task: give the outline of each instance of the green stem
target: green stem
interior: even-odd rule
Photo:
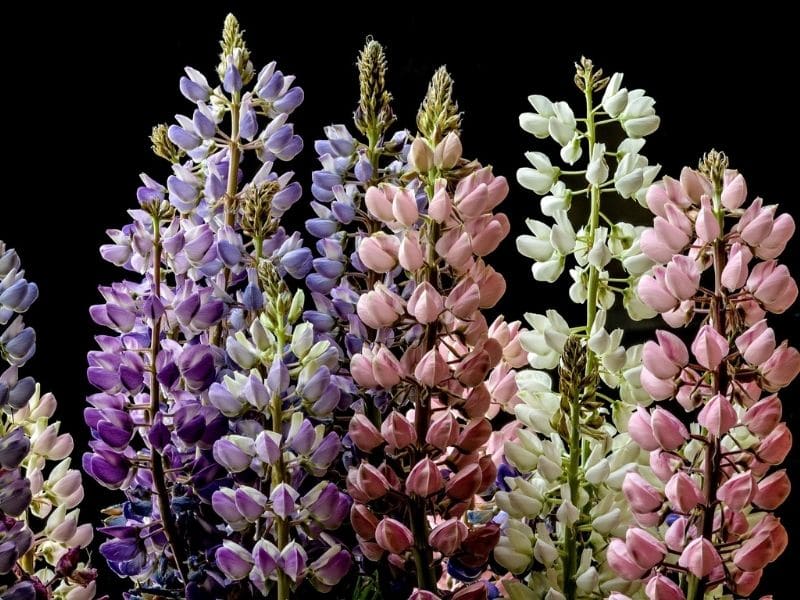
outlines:
[[[281,393],[277,392],[272,395],[270,406],[272,431],[282,435],[283,411]],[[289,544],[289,525],[288,520],[275,516],[276,541],[278,547],[281,551]],[[288,475],[282,451],[276,463],[272,466],[271,473],[273,489],[282,483],[288,483]],[[277,600],[289,600],[289,578],[283,570],[277,569]],[[276,332],[276,347],[278,354],[282,357],[286,343],[285,334],[285,324],[284,315],[277,314],[278,327]]]
[[[581,393],[579,389],[575,397],[569,398],[570,406],[569,422],[567,480],[572,502],[576,504],[580,489],[580,476],[585,455],[581,438],[580,425]],[[575,583],[583,542],[578,527],[574,524],[565,528],[563,567],[563,589],[566,600],[575,600],[577,596],[577,588]],[[586,323],[585,330],[588,337],[591,333],[596,318],[599,287],[599,269],[589,264],[589,277],[587,287]],[[587,72],[584,89],[586,108],[586,136],[589,154],[591,158],[596,140],[596,131],[595,114],[593,110],[593,87]],[[600,187],[596,185],[590,185],[590,212],[586,232],[586,246],[590,249],[594,242],[595,232],[599,225],[601,192]],[[587,347],[586,374],[593,374],[598,368],[596,355]],[[594,390],[584,390],[590,395]]]
[[[164,533],[184,585],[188,583],[188,568],[183,546],[178,542],[180,538],[170,505],[169,491],[167,487],[163,457],[155,447],[151,447],[150,458],[150,464],[157,503],[163,526]],[[153,319],[151,335],[150,356],[150,401],[148,418],[151,423],[159,409],[160,403],[160,384],[157,379],[156,362],[160,346],[161,318]],[[161,272],[161,256],[162,250],[160,232],[160,221],[157,215],[153,215],[154,240],[153,245],[153,288],[152,293],[155,298],[160,298]]]

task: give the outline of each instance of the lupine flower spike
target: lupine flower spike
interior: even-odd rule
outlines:
[[[635,213],[659,169],[640,154],[646,137],[660,125],[651,99],[642,89],[624,89],[621,72],[606,77],[585,58],[577,67],[575,82],[585,99],[585,112],[580,118],[565,101],[553,102],[541,95],[529,96],[535,112],[520,115],[521,128],[539,138],[551,138],[559,144],[561,162],[575,166],[562,168],[540,151],[525,154],[532,166],[518,169],[518,182],[541,196],[541,213],[555,222],[527,220],[531,233],[517,238],[519,252],[534,260],[533,277],[541,282],[555,282],[572,256],[570,299],[586,306],[585,320],[575,328],[554,309],[525,316],[534,329],[520,336],[533,370],[520,371],[517,377],[522,402],[515,409],[520,427],[504,445],[506,464],[501,464],[495,501],[504,518],[502,536],[493,556],[518,579],[503,583],[511,598],[547,600],[586,598],[633,587],[608,569],[605,550],[608,533],[624,531],[632,519],[621,490],[625,473],[634,468],[640,451],[624,432],[635,403],[648,397],[639,385],[641,346],[622,347],[622,329],[607,330],[608,314],[620,295],[630,317],[638,320],[656,315],[636,297],[636,283],[653,263],[638,247],[642,228],[618,219]],[[548,371],[558,366],[558,389],[554,392]]]
[[[364,559],[389,569],[381,579],[382,588],[416,599],[495,597],[496,587],[481,580],[499,533],[490,511],[476,510],[475,496],[493,488],[496,468],[485,447],[492,431],[488,417],[515,401],[516,389],[512,370],[525,361],[517,340],[519,323],[506,324],[501,318],[489,327],[480,310],[494,306],[506,288],[503,278],[483,261],[510,230],[506,216],[492,212],[509,190],[504,179],[463,158],[459,133],[460,115],[452,97],[452,79],[443,67],[435,74],[417,120],[419,134],[408,149],[408,163],[394,180],[372,179],[360,205],[354,252],[349,258],[355,284],[345,281],[324,305],[335,307],[340,322],[350,314],[344,344],[350,358],[349,369],[358,397],[350,423],[347,488],[354,501],[350,518]],[[377,78],[363,67],[370,43],[362,56],[362,102],[355,116],[372,115],[365,122],[380,122],[388,110],[377,110],[372,98],[386,98],[386,94],[364,93],[383,86],[382,74]],[[340,194],[350,186],[356,196],[359,186],[339,180],[331,192]],[[357,148],[349,148],[343,165],[352,164]],[[371,162],[372,174],[383,173],[381,163]],[[376,137],[367,127],[367,139]]]
[[[647,191],[647,204],[655,215],[654,226],[642,235],[641,248],[658,266],[638,284],[641,299],[660,314],[671,328],[694,326],[691,344],[667,330],[656,331],[656,340],[645,343],[641,381],[648,394],[662,405],[650,410],[640,408],[629,424],[631,438],[650,454],[650,466],[628,474],[622,486],[639,525],[609,544],[609,564],[624,579],[643,581],[647,599],[696,600],[708,597],[748,597],[756,590],[765,568],[782,554],[787,544],[786,530],[773,512],[784,502],[791,488],[785,469],[775,470],[788,454],[793,437],[781,419],[781,403],[777,394],[800,372],[800,353],[785,341],[780,342],[767,320],[768,313],[784,313],[797,299],[798,287],[786,268],[776,260],[796,230],[790,214],[777,215],[777,205],[765,206],[760,197],[748,202],[744,176],[729,168],[726,155],[712,151],[703,158],[697,171],[685,167],[678,180],[667,177]]]
[[[49,422],[56,409],[56,399],[51,393],[41,394],[39,386],[30,376],[20,378],[18,370],[34,355],[36,348],[36,332],[24,324],[22,317],[38,296],[37,285],[26,281],[17,253],[0,241],[0,323],[4,328],[0,337],[0,355],[8,367],[0,376],[0,598],[12,600],[33,600],[37,598],[53,598],[59,600],[89,600],[95,597],[96,572],[84,563],[82,550],[93,540],[92,524],[80,524],[78,506],[84,496],[80,472],[69,467],[73,441],[69,433],[59,433],[59,422]]]
[[[194,599],[275,595],[282,600],[305,581],[327,591],[349,570],[350,556],[326,531],[336,529],[349,510],[348,499],[321,478],[340,451],[338,435],[326,431],[339,394],[328,373],[336,369],[337,355],[324,341],[317,342],[310,326],[296,324],[303,305],[303,293],[292,294],[283,277],[303,278],[311,269],[311,252],[303,246],[299,233],[288,235],[280,225],[281,216],[301,197],[301,186],[273,170],[275,162],[291,160],[303,147],[287,117],[303,100],[303,92],[271,62],[257,73],[235,17],[228,15],[224,25],[217,86],[191,66],[180,80],[180,92],[193,103],[192,115],[176,115],[177,125],[155,127],[152,138],[154,153],[170,162],[173,169],[164,186],[145,174],[137,195],[141,207],[130,212],[134,222],[108,234],[113,242],[100,248],[105,259],[143,276],[140,281],[124,281],[100,289],[106,303],[91,308],[92,318],[116,334],[97,336],[100,349],[89,354],[88,380],[98,389],[84,415],[94,437],[83,468],[104,486],[125,491],[124,501],[106,510],[106,541],[99,548],[113,570],[138,586],[130,597],[151,594]]]

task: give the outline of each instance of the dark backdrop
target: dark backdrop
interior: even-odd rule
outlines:
[[[40,284],[41,294],[28,319],[39,332],[39,352],[26,369],[60,398],[59,418],[76,439],[76,460],[88,440],[81,416],[86,393],[85,356],[98,329],[90,323],[86,308],[99,300],[94,287],[124,274],[100,260],[97,247],[105,241],[104,230],[125,223],[141,170],[163,178],[166,166],[152,157],[147,139],[151,126],[189,108],[176,87],[184,65],[190,64],[209,74],[216,64],[221,23],[229,9],[239,15],[257,67],[274,58],[285,73],[295,73],[307,96],[304,105],[291,117],[307,148],[292,164],[305,187],[315,166],[312,142],[328,123],[349,122],[358,94],[353,60],[368,33],[385,44],[390,64],[389,84],[401,125],[413,128],[416,109],[434,69],[445,62],[453,73],[459,105],[465,113],[463,140],[467,157],[476,156],[510,178],[512,193],[503,208],[511,217],[513,232],[491,260],[509,280],[509,292],[498,308],[512,319],[527,311],[542,311],[567,291],[533,282],[529,260],[515,254],[514,238],[525,230],[524,218],[538,214],[538,201],[513,181],[527,149],[554,150],[554,145],[536,141],[518,128],[517,115],[528,108],[527,95],[540,92],[554,99],[579,100],[572,83],[573,63],[583,52],[608,72],[625,71],[627,88],[642,87],[656,99],[663,126],[649,141],[645,153],[672,175],[712,147],[726,151],[747,178],[749,189],[800,218],[795,196],[796,101],[786,87],[796,74],[796,49],[788,15],[732,14],[712,20],[673,6],[668,14],[653,6],[596,5],[594,10],[614,11],[607,19],[563,2],[538,4],[529,11],[505,10],[497,2],[472,10],[452,4],[439,12],[426,3],[398,3],[385,10],[336,2],[324,10],[301,3],[250,3],[239,5],[164,2],[153,6],[117,4],[92,11],[71,7],[52,10],[34,3],[19,4],[20,16],[3,16],[3,83],[6,124],[1,236],[20,253],[30,278]],[[791,543],[783,558],[768,569],[763,589],[783,598],[800,545],[800,502],[796,493],[780,511],[790,531]],[[98,510],[111,496],[87,478],[83,518],[98,522]],[[776,321],[778,333],[797,343],[798,306]],[[783,393],[785,415],[795,433],[800,429],[795,387]],[[119,581],[105,572],[100,558],[101,590],[119,599]],[[289,213],[286,225],[298,228],[309,211],[302,202]],[[789,460],[790,475],[800,478],[800,452],[796,448]],[[797,269],[796,242],[783,257]]]

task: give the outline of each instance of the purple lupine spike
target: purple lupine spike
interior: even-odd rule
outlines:
[[[51,597],[55,591],[90,600],[96,592],[92,577],[82,581],[71,577],[76,569],[85,569],[82,550],[92,541],[91,525],[78,525],[75,508],[83,497],[80,472],[69,468],[72,439],[68,434],[58,434],[58,423],[48,424],[57,406],[53,394],[42,394],[32,377],[19,378],[19,371],[36,351],[36,336],[33,329],[25,326],[21,316],[38,296],[38,287],[25,279],[17,254],[0,241],[0,325],[4,326],[0,338],[0,356],[9,366],[0,376],[0,510],[0,598],[18,598]],[[64,566],[47,578],[39,579],[44,567]],[[108,422],[122,424],[116,415],[110,415]],[[54,467],[48,462],[59,461]]]
[[[172,162],[164,185],[144,175],[132,223],[109,233],[111,241],[101,252],[105,259],[141,274],[141,280],[101,288],[105,302],[92,309],[92,318],[115,335],[98,336],[99,350],[89,353],[88,379],[100,392],[91,396],[85,418],[94,438],[83,460],[85,470],[106,487],[124,491],[121,516],[109,518],[103,533],[112,538],[100,547],[112,570],[166,596],[194,597],[266,594],[269,579],[277,580],[281,600],[305,579],[305,565],[338,544],[329,537],[314,539],[307,552],[296,550],[294,544],[338,528],[350,505],[344,496],[329,509],[302,516],[308,523],[289,521],[288,516],[298,517],[300,491],[317,484],[339,452],[338,436],[327,430],[339,393],[327,374],[336,367],[337,354],[307,326],[298,325],[304,298],[289,294],[282,277],[304,278],[311,270],[313,257],[298,232],[289,234],[278,221],[299,199],[303,190],[288,174],[276,172],[277,163],[293,158],[303,146],[287,116],[303,101],[303,91],[270,63],[256,76],[235,18],[226,19],[218,74],[223,86],[212,91],[204,74],[187,67],[180,91],[194,103],[189,115],[177,115],[173,127],[158,129],[153,138],[156,153]],[[249,153],[258,163],[251,178],[240,168]],[[324,580],[345,574],[339,557]],[[261,542],[243,533],[253,524],[264,534]],[[292,459],[289,436],[303,453]],[[219,93],[228,97],[219,105]]]

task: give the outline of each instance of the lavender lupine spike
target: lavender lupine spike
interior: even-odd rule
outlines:
[[[153,128],[153,152],[171,163],[172,173],[163,184],[144,174],[137,195],[140,207],[129,212],[134,220],[120,230],[108,231],[112,243],[100,247],[102,257],[142,276],[141,281],[124,281],[99,288],[105,302],[90,309],[93,320],[114,332],[96,337],[100,349],[89,354],[88,380],[98,389],[84,415],[94,438],[83,460],[85,470],[106,487],[125,491],[123,502],[109,509],[101,551],[116,574],[133,580],[142,593],[195,598],[217,598],[241,593],[236,561],[214,560],[224,548],[235,558],[245,551],[226,538],[227,514],[219,515],[213,503],[214,493],[223,488],[236,493],[249,520],[262,496],[238,488],[248,464],[240,464],[241,452],[250,450],[269,412],[263,403],[266,371],[260,368],[261,352],[249,353],[266,342],[254,327],[266,309],[260,273],[270,269],[279,280],[287,274],[301,279],[310,271],[311,257],[297,233],[288,235],[280,225],[280,217],[301,197],[300,185],[291,181],[292,173],[275,174],[273,164],[293,158],[303,146],[287,117],[303,100],[303,91],[271,63],[256,73],[236,19],[231,14],[225,20],[216,88],[201,72],[187,66],[179,91],[195,105],[190,115],[176,115],[177,124]],[[309,547],[309,573],[318,568],[332,582],[331,567],[318,561]],[[305,574],[295,552],[283,559],[295,578]],[[233,398],[218,393],[223,381],[243,386]],[[249,470],[251,488],[259,478]],[[254,175],[246,181],[243,165]],[[284,494],[277,501],[289,505]],[[245,398],[249,411],[238,402]],[[337,448],[328,441],[327,452]]]
[[[405,169],[408,150],[408,131],[400,130],[390,136],[390,129],[396,120],[390,105],[392,97],[386,88],[386,60],[383,47],[376,40],[368,39],[357,60],[360,89],[360,100],[354,114],[355,125],[364,138],[354,137],[343,123],[325,128],[326,139],[316,141],[315,146],[322,168],[313,173],[311,190],[315,200],[311,204],[317,216],[306,222],[307,231],[319,239],[316,245],[318,257],[313,260],[314,271],[305,280],[316,308],[303,313],[304,319],[314,324],[316,330],[338,345],[348,358],[359,351],[367,330],[357,315],[356,304],[360,296],[382,277],[366,268],[355,256],[356,242],[364,233],[378,230],[383,225],[366,210],[365,195],[368,188],[383,183],[399,184]],[[374,420],[379,419],[378,406],[385,402],[382,395],[366,407]],[[353,403],[353,390],[343,385],[342,409]],[[349,382],[347,369],[336,375]]]
[[[574,328],[555,310],[525,316],[534,329],[520,336],[533,370],[520,371],[517,378],[522,402],[515,408],[519,430],[504,444],[507,463],[501,467],[502,490],[495,495],[496,505],[508,515],[494,558],[521,579],[505,586],[517,599],[589,599],[614,590],[631,592],[636,586],[619,579],[606,565],[605,549],[608,532],[622,532],[632,520],[620,487],[625,473],[635,467],[641,453],[625,433],[629,414],[647,396],[639,384],[641,346],[622,347],[622,329],[606,330],[609,313],[620,294],[630,317],[638,320],[656,315],[634,294],[637,282],[653,263],[638,247],[643,227],[620,221],[615,214],[635,217],[636,201],[644,203],[646,190],[660,169],[640,153],[646,139],[660,124],[651,99],[641,90],[623,89],[621,72],[606,77],[585,58],[576,67],[575,83],[582,93],[585,109],[573,111],[566,102],[552,102],[540,94],[528,97],[535,111],[520,115],[521,128],[539,138],[551,138],[561,146],[560,159],[569,166],[563,169],[541,152],[525,153],[533,168],[520,168],[517,175],[520,185],[541,195],[541,212],[555,222],[551,225],[532,219],[527,222],[532,234],[518,237],[518,251],[535,261],[532,269],[535,280],[552,283],[562,274],[569,258],[574,257],[570,300],[585,305],[585,319]],[[558,367],[557,391],[553,391],[549,370]],[[605,150],[610,140],[618,140],[624,134],[613,152]]]
[[[79,524],[78,505],[84,497],[80,471],[70,469],[69,455],[73,448],[72,437],[68,433],[59,434],[59,422],[49,423],[57,406],[53,394],[40,395],[39,385],[30,377],[19,378],[18,371],[36,351],[35,330],[24,325],[22,315],[38,297],[38,287],[25,279],[17,254],[0,240],[0,325],[5,326],[0,338],[0,355],[9,366],[0,377],[0,597],[30,600],[39,597],[86,600],[94,599],[96,573],[82,562],[82,550],[92,541],[93,531],[91,524]],[[57,461],[56,466],[47,466],[51,461]]]
[[[483,261],[509,232],[509,222],[503,213],[492,213],[509,191],[506,180],[463,158],[458,132],[460,115],[451,97],[453,81],[443,67],[434,77],[418,118],[420,134],[411,144],[408,167],[402,178],[407,184],[384,183],[368,187],[364,199],[367,228],[357,231],[353,265],[368,281],[362,293],[354,298],[362,342],[348,365],[361,400],[351,420],[348,435],[351,446],[346,486],[354,501],[350,518],[364,559],[380,565],[380,586],[417,600],[446,597],[460,600],[496,597],[495,585],[483,580],[491,550],[498,540],[499,526],[491,521],[493,512],[476,505],[476,495],[492,490],[497,470],[487,448],[492,429],[488,417],[516,401],[513,368],[524,365],[525,355],[518,342],[519,323],[506,324],[500,317],[489,327],[481,310],[494,306],[505,291],[505,280]]]
[[[677,335],[665,330],[656,332],[657,340],[645,343],[641,382],[654,401],[670,401],[648,411],[641,407],[629,423],[630,436],[650,455],[650,467],[628,474],[622,486],[639,525],[609,544],[609,563],[624,579],[646,581],[645,594],[648,599],[697,600],[708,597],[749,597],[758,585],[765,567],[780,556],[788,542],[786,530],[773,512],[786,500],[791,486],[785,470],[776,470],[791,449],[792,435],[781,419],[781,403],[777,394],[800,373],[800,353],[785,341],[779,344],[766,319],[768,313],[783,313],[797,300],[798,288],[787,268],[776,261],[796,229],[790,214],[776,215],[777,205],[764,206],[760,197],[747,204],[747,187],[743,176],[730,168],[724,154],[712,151],[702,159],[698,172],[685,167],[678,180],[667,177],[647,192],[647,204],[655,216],[654,227],[642,235],[642,249],[658,266],[638,284],[640,297],[674,329],[696,323],[697,329],[689,349]],[[692,416],[688,429],[674,411]]]

